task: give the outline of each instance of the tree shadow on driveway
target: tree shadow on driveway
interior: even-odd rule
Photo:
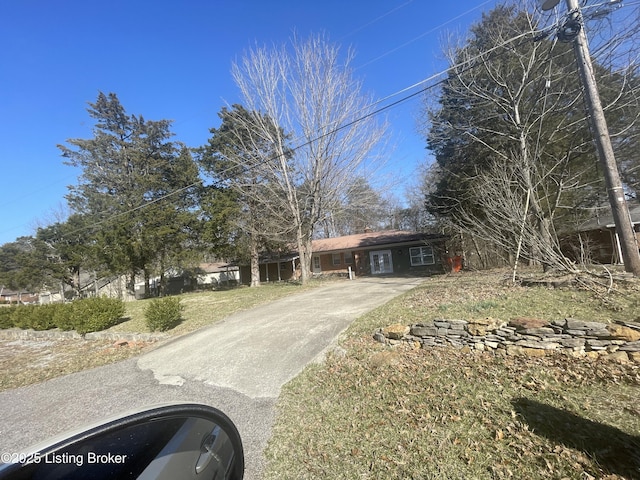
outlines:
[[[528,424],[533,432],[563,446],[581,451],[591,458],[608,474],[616,474],[629,479],[640,479],[640,436],[630,435],[617,428],[589,420],[564,410],[526,398],[516,398],[511,401],[514,409]]]

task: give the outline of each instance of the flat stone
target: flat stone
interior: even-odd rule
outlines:
[[[594,329],[590,329],[586,330],[586,335],[588,336],[592,336],[602,338],[610,338],[611,334],[610,333],[607,329],[606,326],[602,326],[605,328]]]
[[[499,343],[498,342],[486,341],[483,343],[488,347],[492,349],[496,349],[499,347]]]
[[[557,349],[561,347],[561,345],[555,342],[550,342],[538,341],[538,342],[527,340],[521,340],[517,342],[516,341],[516,345],[524,348],[538,349],[547,350],[552,350]]]
[[[620,346],[620,350],[622,351],[631,352],[640,352],[640,341],[636,341],[638,342],[630,342],[624,345]]]
[[[448,321],[452,326],[454,325],[463,326],[463,327],[467,325],[469,323],[465,320],[459,319],[454,319]]]
[[[585,346],[586,340],[582,338],[567,338],[565,339],[560,340],[560,343],[563,347],[568,348],[577,348]]]
[[[424,321],[426,322],[421,322],[416,324],[415,326],[428,327],[433,327],[435,326],[434,321]]]
[[[590,347],[595,350],[598,349],[603,349],[611,345],[611,342],[604,340],[586,339],[586,344]]]
[[[549,325],[548,321],[536,318],[530,317],[518,317],[509,321],[508,325],[515,328],[519,331],[540,328],[545,327]]]
[[[449,328],[451,324],[447,321],[437,320],[433,322],[436,327],[443,328]]]
[[[450,329],[452,330],[461,331],[465,331],[467,324],[465,321],[464,324],[460,323],[451,323],[450,325]]]
[[[523,333],[527,335],[533,335],[540,336],[551,335],[555,334],[555,330],[549,327],[538,327],[534,328],[528,328],[520,332]]]
[[[418,337],[428,337],[437,335],[437,329],[435,326],[413,325],[410,330],[411,335]]]
[[[566,321],[566,328],[569,330],[597,330],[606,329],[606,325],[599,322],[592,322],[584,321],[568,318],[564,321]]]
[[[406,334],[410,333],[410,327],[405,325],[399,324],[394,324],[386,327],[381,330],[384,336],[390,339],[398,340],[402,338]]]
[[[606,328],[612,338],[626,341],[631,342],[640,341],[640,331],[626,326],[615,324],[609,324]]]
[[[584,336],[586,335],[586,331],[584,330],[580,330],[568,329],[564,332],[567,333],[567,334],[575,337],[576,336]]]

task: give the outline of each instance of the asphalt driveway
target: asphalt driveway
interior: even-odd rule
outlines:
[[[39,384],[0,393],[0,453],[11,453],[60,433],[120,412],[169,401],[201,402],[224,410],[238,426],[245,446],[247,479],[260,479],[264,460],[262,453],[269,437],[274,417],[274,406],[282,386],[296,375],[310,362],[321,358],[335,342],[341,332],[357,317],[421,283],[422,279],[403,277],[370,277],[349,281],[339,282],[288,297],[231,316],[219,323],[174,340],[138,358],[70,375]]]

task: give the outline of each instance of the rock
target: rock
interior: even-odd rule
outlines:
[[[556,331],[549,327],[537,327],[535,328],[530,328],[522,331],[521,333],[528,335],[533,335],[542,337],[545,336],[554,335]]]
[[[418,337],[425,337],[436,336],[437,332],[437,327],[431,325],[431,326],[420,324],[416,324],[411,327],[410,330],[411,335]]]
[[[386,343],[386,338],[384,334],[380,331],[376,331],[373,336],[374,340],[375,340],[381,343]]]
[[[607,347],[611,345],[611,343],[605,340],[586,339],[586,345],[592,350],[606,350]]]
[[[536,318],[530,317],[517,317],[508,322],[508,326],[513,327],[518,331],[539,328],[546,327],[550,324],[548,321]]]
[[[568,338],[560,340],[561,345],[566,348],[577,348],[584,347],[586,340],[582,338]]]
[[[126,340],[119,340],[114,343],[114,346],[119,347],[124,347],[129,345],[129,342]]]
[[[410,327],[405,325],[399,324],[394,324],[381,329],[384,336],[390,339],[397,340],[402,339],[403,336],[410,333]]]
[[[468,324],[468,322],[464,320],[450,320],[449,322],[450,324],[450,328],[453,330],[464,331],[466,327]]]
[[[525,356],[532,357],[537,357],[537,358],[546,356],[546,352],[544,349],[528,348],[523,348],[523,352]]]
[[[635,363],[640,363],[640,352],[628,352],[628,355],[629,359]]]
[[[499,344],[498,342],[486,341],[484,342],[487,347],[495,350],[496,349],[498,348]]]
[[[620,351],[616,351],[618,352],[611,353],[606,357],[607,359],[616,363],[623,364],[629,363],[629,358],[626,352]]]
[[[595,331],[602,330],[606,330],[606,325],[602,323],[598,322],[589,322],[568,318],[565,319],[566,325],[566,330],[591,330]]]
[[[500,320],[494,319],[490,317],[486,317],[488,318],[470,320],[467,326],[467,330],[471,335],[476,336],[483,336],[490,332],[497,330],[504,326],[504,322]]]
[[[526,340],[521,340],[515,343],[517,344],[515,345],[525,348],[547,350],[554,350],[560,348],[561,346],[559,343],[553,342],[536,341]]]
[[[606,326],[606,328],[612,338],[622,340],[629,342],[634,342],[640,340],[640,331],[626,326],[615,324],[611,324]]]
[[[629,352],[640,352],[640,341],[636,341],[638,342],[629,342],[624,345],[620,346],[620,350],[626,351]]]
[[[523,354],[523,348],[519,346],[515,345],[507,345],[506,350],[507,355],[514,356],[518,356]]]

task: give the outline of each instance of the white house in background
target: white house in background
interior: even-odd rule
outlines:
[[[201,263],[196,268],[186,270],[170,269],[165,272],[165,294],[173,295],[205,288],[214,288],[220,285],[228,285],[240,283],[240,274],[239,267],[225,262],[215,262],[213,263]],[[136,298],[144,298],[145,292],[145,282],[140,280],[135,283]],[[160,276],[150,278],[150,290],[152,295],[156,295],[161,281]]]
[[[209,286],[213,286],[229,284],[236,284],[240,282],[240,270],[238,266],[222,262],[216,262],[212,263],[203,263],[199,265],[197,276],[197,283],[199,287]]]

